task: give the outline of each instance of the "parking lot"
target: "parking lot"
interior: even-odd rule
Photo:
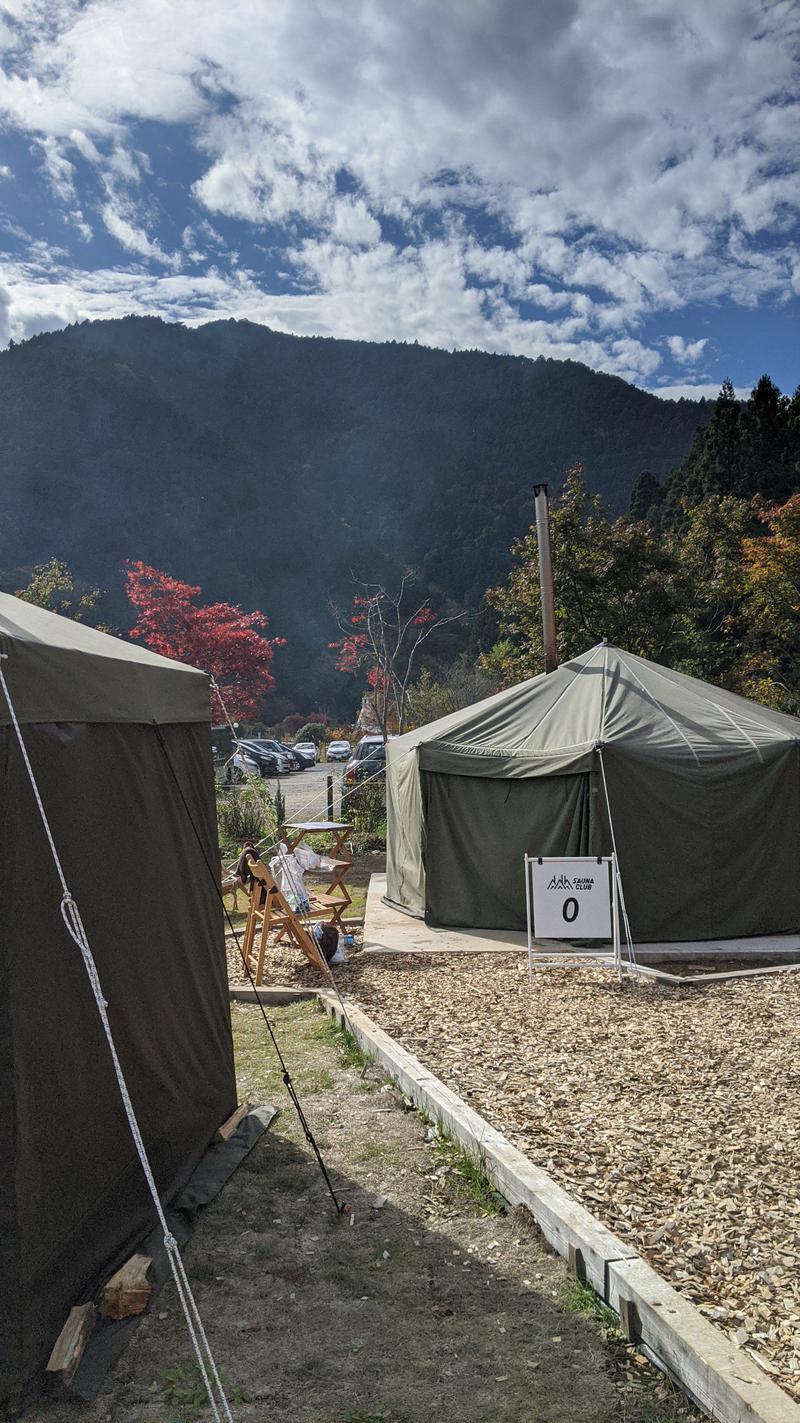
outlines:
[[[327,781],[329,776],[333,779],[334,802],[334,817],[340,814],[341,785],[343,770],[343,763],[321,763],[310,769],[282,776],[278,783],[285,800],[288,821],[296,818],[309,819],[327,819]]]

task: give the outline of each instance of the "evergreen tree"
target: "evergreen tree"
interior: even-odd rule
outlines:
[[[637,476],[632,488],[629,510],[631,518],[635,520],[645,520],[657,527],[659,526],[665,498],[665,488],[650,470],[644,470]]]
[[[674,512],[682,498],[695,503],[709,494],[726,494],[739,493],[741,454],[740,406],[731,381],[727,377],[723,383],[708,426],[698,431],[688,456],[670,484],[670,504]]]
[[[684,525],[686,507],[713,495],[747,500],[756,495],[781,503],[800,489],[800,396],[796,393],[792,400],[784,397],[769,376],[764,375],[759,380],[745,405],[738,401],[730,380],[724,382],[707,427],[698,431],[688,456],[668,482],[664,521],[670,525]]]
[[[790,447],[789,400],[783,396],[769,376],[763,375],[753,390],[741,417],[741,431],[738,494],[742,497],[758,493],[770,500],[783,501],[794,491],[792,480],[792,459]]]

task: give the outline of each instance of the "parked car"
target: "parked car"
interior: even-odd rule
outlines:
[[[328,761],[349,761],[351,753],[351,746],[349,742],[345,740],[334,740],[329,743],[326,754]]]
[[[241,783],[246,780],[248,776],[256,775],[263,776],[270,773],[264,770],[256,759],[238,748],[225,764],[222,770],[223,781],[229,785]]]
[[[355,784],[375,775],[385,773],[386,751],[383,737],[378,735],[368,735],[361,738],[345,768],[344,781],[348,784]]]
[[[299,756],[306,766],[315,766],[317,758],[317,751],[314,742],[307,741],[300,743],[295,743],[292,749]]]
[[[280,749],[289,761],[291,771],[299,771],[305,768],[302,758],[297,753],[293,747],[290,747],[283,743],[278,743]]]
[[[279,743],[266,739],[258,739],[240,741],[237,746],[257,762],[263,776],[287,775],[293,769],[289,758]]]

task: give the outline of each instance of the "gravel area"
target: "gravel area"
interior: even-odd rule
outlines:
[[[611,974],[579,969],[540,970],[531,988],[519,956],[397,957],[355,954],[336,980],[383,1027],[648,1260],[797,1400],[800,1394],[800,975],[790,974],[680,990],[642,982],[617,985]],[[316,975],[293,954],[275,950],[271,980],[292,983],[316,981]]]

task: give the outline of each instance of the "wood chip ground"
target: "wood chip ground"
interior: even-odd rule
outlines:
[[[369,1015],[627,1242],[796,1399],[800,1400],[800,973],[697,988],[677,989],[641,982],[618,986],[611,974],[589,969],[540,969],[529,987],[526,962],[519,956],[394,957],[356,954],[336,975],[341,992],[354,995]],[[319,982],[293,953],[276,948],[270,958],[270,980],[290,984]]]

